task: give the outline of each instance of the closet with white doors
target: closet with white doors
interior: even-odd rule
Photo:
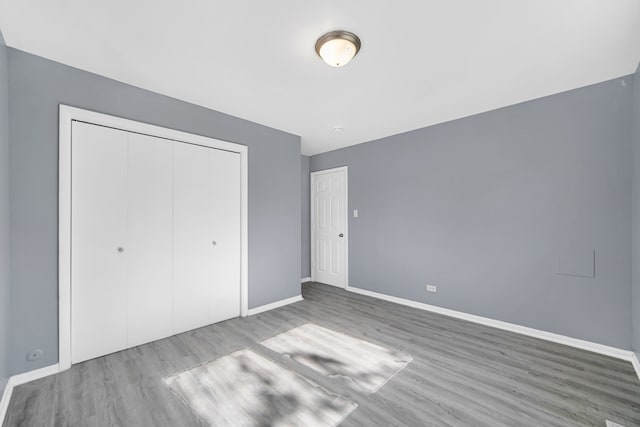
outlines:
[[[77,363],[240,315],[240,203],[240,154],[233,152],[75,121],[72,125],[71,172],[71,363]]]

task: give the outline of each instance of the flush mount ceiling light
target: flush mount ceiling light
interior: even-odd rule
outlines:
[[[358,52],[361,46],[361,42],[357,35],[350,32],[339,30],[326,33],[317,40],[315,47],[317,54],[322,58],[324,62],[333,67],[340,67],[346,65]]]

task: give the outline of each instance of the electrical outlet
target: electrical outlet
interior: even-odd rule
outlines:
[[[39,349],[35,349],[30,351],[27,353],[26,359],[31,362],[39,360],[43,355],[44,354],[43,350]]]
[[[437,286],[433,285],[426,285],[426,291],[431,292],[437,292]]]

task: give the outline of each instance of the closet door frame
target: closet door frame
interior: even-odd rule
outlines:
[[[240,154],[241,207],[240,242],[240,315],[245,318],[248,314],[248,147],[243,145],[188,133],[118,117],[60,104],[59,109],[59,221],[58,233],[59,239],[58,273],[59,349],[59,371],[71,368],[71,201],[72,176],[71,172],[72,136],[72,122],[76,121],[128,131],[185,143],[229,151]]]

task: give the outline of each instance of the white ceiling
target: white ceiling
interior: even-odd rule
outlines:
[[[302,136],[302,154],[314,154],[478,113],[633,73],[640,59],[640,0],[328,0],[316,1],[290,0],[189,0],[185,1],[153,0],[0,0],[0,27],[9,46],[118,80]],[[335,69],[326,65],[315,55],[314,44],[319,35],[338,28],[358,33],[363,43],[360,54],[344,68]],[[339,133],[331,130],[337,126],[345,129]]]

